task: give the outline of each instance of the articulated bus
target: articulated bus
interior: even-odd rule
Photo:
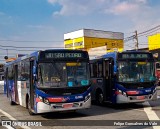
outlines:
[[[98,104],[102,104],[105,102],[109,102],[114,104],[125,103],[129,103],[144,102],[150,100],[156,100],[157,98],[156,85],[157,87],[157,80],[155,76],[155,64],[154,59],[152,54],[148,52],[128,51],[124,52],[115,52],[106,54],[96,59],[96,58],[91,60],[90,63],[90,72],[92,88],[92,100],[96,101]]]
[[[90,108],[91,102],[91,94],[89,68],[89,57],[87,51],[75,50],[56,49],[54,50],[49,50],[39,51],[32,53],[32,54],[17,58],[15,61],[10,62],[5,65],[5,86],[7,90],[7,95],[10,101],[10,104],[19,104],[27,108],[30,115],[41,113],[72,110],[75,111],[79,109]]]

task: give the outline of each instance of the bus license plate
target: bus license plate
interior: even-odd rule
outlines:
[[[69,108],[73,107],[73,103],[69,103],[71,104],[63,104],[63,108]]]
[[[139,100],[141,100],[145,99],[145,96],[137,96],[138,101]]]

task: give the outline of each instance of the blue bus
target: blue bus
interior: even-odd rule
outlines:
[[[89,57],[87,51],[76,50],[55,49],[51,50],[38,51],[28,55],[18,58],[14,61],[6,63],[5,68],[5,74],[4,85],[6,89],[9,100],[11,105],[14,104],[18,104],[23,106],[27,108],[30,115],[41,113],[63,111],[70,110],[74,110],[74,111],[79,109],[90,108],[91,104],[91,90],[89,70]]]
[[[156,100],[157,98],[156,85],[157,87],[157,80],[155,76],[155,63],[153,55],[149,52],[131,51],[126,51],[124,52],[118,52],[108,53],[104,55],[101,56],[101,57],[90,60],[90,74],[91,78],[92,90],[91,97],[92,95],[92,100],[96,101],[98,104],[102,104],[105,102],[110,102],[114,104],[125,103],[129,103],[144,102],[148,100]]]

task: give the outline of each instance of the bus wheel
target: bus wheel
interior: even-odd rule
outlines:
[[[96,100],[97,104],[102,105],[103,105],[104,101],[104,97],[102,92],[100,90],[98,93],[97,91]]]
[[[28,111],[30,115],[34,115],[34,113],[33,113],[31,108],[30,99],[28,97],[27,108],[28,106]]]
[[[14,105],[14,102],[12,100],[12,95],[10,93],[9,96],[10,105]]]

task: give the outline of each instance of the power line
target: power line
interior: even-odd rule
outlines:
[[[140,33],[137,34],[140,35],[148,32],[158,28],[160,27],[160,25],[157,26],[152,28],[148,30],[144,31]]]
[[[160,30],[160,28],[158,28],[152,31],[147,32],[138,36],[139,37],[145,36],[149,36],[149,34],[150,34],[159,30]]]
[[[64,42],[62,41],[46,41],[38,40],[40,41],[36,40],[38,41],[30,40],[17,40],[5,39],[7,40],[0,39],[0,41],[4,41],[7,42],[5,41],[10,42]]]
[[[124,42],[127,42],[134,39],[135,37],[135,35],[134,35],[124,38]]]
[[[0,45],[1,48],[0,49],[3,50],[8,51],[9,50],[20,51],[36,51],[44,49],[48,49],[57,48],[65,48],[63,47],[22,47],[12,46],[4,45]],[[22,50],[22,48],[23,48],[23,49]],[[29,49],[30,50],[28,50],[28,49]]]
[[[5,47],[18,48],[62,48],[60,47],[20,47],[14,46],[10,46],[6,45],[8,46],[2,45],[0,45],[0,47],[4,47],[7,48]]]
[[[157,26],[142,32],[138,33],[136,37],[136,35],[134,35],[124,38],[124,42],[129,42],[127,41],[133,40],[139,37],[144,36],[147,34],[152,32],[152,33],[160,29],[160,25],[157,25]]]

